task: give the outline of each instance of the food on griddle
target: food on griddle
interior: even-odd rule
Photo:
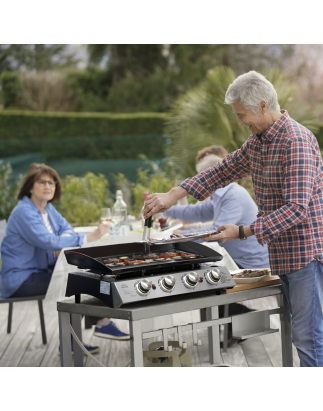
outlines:
[[[151,259],[158,258],[158,254],[154,253],[149,253],[151,254],[145,255],[145,259]]]
[[[170,235],[170,238],[181,238],[184,236],[179,234],[173,233],[175,234]]]
[[[268,270],[245,270],[241,272],[241,273],[233,275],[233,278],[251,278],[264,276],[268,274],[269,273]]]
[[[123,256],[119,257],[119,260],[129,260],[129,257],[127,256]]]
[[[151,254],[139,255],[133,255],[133,258],[139,260],[144,260],[158,258],[158,254],[154,253],[149,253]]]
[[[167,254],[171,256],[172,257],[176,256],[178,254],[175,252],[168,252]]]
[[[119,262],[119,258],[108,258],[110,259],[105,259],[104,258],[103,263],[108,264],[112,264],[117,263]]]

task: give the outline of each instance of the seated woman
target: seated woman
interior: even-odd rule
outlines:
[[[54,266],[61,248],[80,246],[87,242],[96,241],[109,231],[109,227],[102,224],[91,234],[76,234],[73,229],[54,207],[51,203],[61,199],[61,183],[58,173],[52,168],[44,164],[34,164],[30,166],[18,195],[19,202],[10,215],[7,226],[6,233],[1,246],[2,266],[0,277],[0,292],[3,298],[39,295],[46,294],[51,278]],[[97,329],[110,325],[113,339],[129,339],[129,335],[122,333],[109,319],[101,319],[97,325]]]

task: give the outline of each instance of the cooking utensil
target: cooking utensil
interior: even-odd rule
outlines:
[[[150,253],[150,245],[149,240],[151,232],[152,222],[152,216],[151,216],[147,219],[145,219],[144,229],[143,234],[143,241],[145,242],[144,246],[145,250],[145,253],[148,254]],[[147,238],[146,236],[147,234]]]

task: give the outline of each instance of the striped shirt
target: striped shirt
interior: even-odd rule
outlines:
[[[47,229],[50,233],[53,233],[53,230],[50,224],[48,217],[48,213],[47,212],[44,214],[42,214],[42,217],[44,221],[44,223]]]
[[[323,263],[323,167],[321,153],[315,136],[307,129],[289,117],[288,112],[283,110],[280,118],[267,130],[261,136],[251,135],[241,148],[225,157],[221,163],[212,167],[192,178],[187,179],[180,184],[188,193],[198,200],[202,200],[218,189],[251,174],[259,211],[257,218],[251,225],[251,229],[261,245],[268,244],[269,257],[272,271],[274,275],[283,275],[301,269],[315,259]]]

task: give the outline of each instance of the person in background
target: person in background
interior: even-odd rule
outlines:
[[[32,163],[21,187],[18,196],[19,201],[9,217],[5,236],[1,245],[2,267],[0,278],[0,294],[5,298],[38,295],[46,294],[51,278],[54,266],[61,249],[68,247],[76,247],[99,239],[109,231],[109,227],[102,224],[91,234],[76,234],[72,228],[51,203],[59,201],[61,197],[61,184],[59,175],[54,169],[44,164]],[[107,338],[124,340],[129,339],[129,335],[121,332],[113,322],[106,318],[98,320],[95,332]],[[89,351],[93,352],[98,351],[98,347],[88,347]]]

